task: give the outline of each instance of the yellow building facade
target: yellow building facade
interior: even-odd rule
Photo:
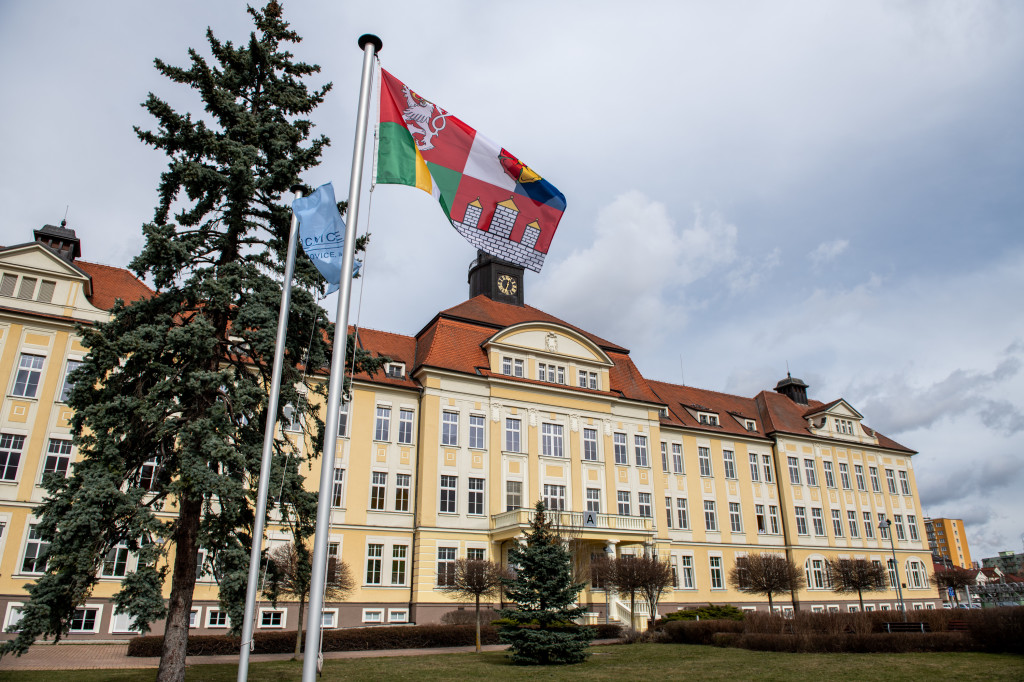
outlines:
[[[365,348],[392,360],[383,374],[355,377],[351,402],[343,408],[334,478],[329,554],[348,563],[358,586],[345,601],[326,604],[324,627],[438,622],[445,613],[466,606],[441,591],[459,557],[502,561],[528,525],[535,501],[544,500],[572,547],[581,576],[594,557],[652,554],[671,562],[676,580],[658,611],[728,602],[745,609],[767,609],[767,599],[737,592],[727,578],[736,558],[754,552],[782,553],[806,569],[809,587],[794,596],[775,595],[776,609],[852,610],[857,601],[831,591],[823,562],[832,557],[862,558],[882,563],[902,585],[907,609],[934,608],[938,601],[928,582],[930,561],[913,470],[914,452],[869,428],[855,408],[842,399],[827,403],[807,399],[805,384],[791,377],[751,398],[646,380],[633,364],[628,350],[524,303],[522,270],[481,257],[470,272],[470,299],[433,317],[415,337],[361,329],[357,340]],[[37,234],[37,242],[0,251],[4,287],[0,303],[0,377],[6,385],[0,433],[5,443],[21,442],[15,473],[0,479],[0,605],[6,626],[16,622],[26,583],[42,569],[39,543],[32,538],[32,507],[41,500],[41,473],[68,445],[67,413],[59,397],[68,362],[83,357],[73,334],[73,322],[103,319],[106,309],[95,306],[97,277],[80,261],[63,258]],[[126,553],[104,563],[109,573],[73,623],[72,638],[120,638],[130,635],[126,618],[112,612],[110,598],[134,560]],[[223,632],[230,624],[216,602],[217,587],[210,572],[199,577],[192,618],[197,633]],[[589,585],[579,597],[592,622],[629,620],[629,600]],[[260,602],[256,629],[295,629],[297,604]],[[7,289],[8,275],[56,282],[50,304],[19,297],[21,279]],[[898,609],[895,589],[865,595],[865,609]],[[287,543],[291,537],[271,518],[267,544]],[[283,427],[302,455],[309,452],[297,424]],[[42,358],[34,398],[22,395],[37,359]],[[311,459],[306,481],[319,481],[319,459]],[[892,540],[877,527],[882,518],[892,521]],[[638,620],[650,611],[640,603]]]
[[[927,537],[933,554],[942,560],[947,561],[955,566],[968,569],[973,567],[965,528],[962,519],[940,518],[928,518],[925,522]]]

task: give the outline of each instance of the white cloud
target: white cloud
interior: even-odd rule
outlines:
[[[844,239],[838,239],[819,244],[808,256],[815,265],[819,266],[833,260],[843,253],[849,247],[849,241]]]

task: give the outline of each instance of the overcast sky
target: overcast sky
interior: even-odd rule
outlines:
[[[507,148],[564,192],[569,204],[541,274],[526,274],[527,302],[627,347],[647,377],[751,396],[774,385],[790,368],[822,402],[843,396],[865,415],[866,423],[921,453],[913,460],[925,514],[964,518],[974,558],[1022,548],[1024,497],[1024,2],[622,2],[410,3],[285,0],[285,15],[304,40],[294,52],[324,70],[309,82],[335,85],[313,120],[332,141],[321,166],[303,178],[313,186],[332,180],[341,199],[347,192],[361,56],[355,39],[368,31],[383,39],[382,64],[398,78]],[[153,126],[140,104],[151,90],[183,110],[200,111],[195,96],[156,74],[153,57],[184,66],[188,46],[204,50],[207,25],[222,39],[245,40],[251,27],[241,1],[0,1],[0,208],[0,244],[28,241],[32,230],[67,216],[87,260],[124,267],[142,245],[140,226],[152,217],[164,157],[136,140],[131,126]],[[467,298],[466,269],[476,252],[455,233],[430,195],[400,186],[382,186],[362,203],[374,239],[366,262],[360,324],[413,335],[437,312]]]

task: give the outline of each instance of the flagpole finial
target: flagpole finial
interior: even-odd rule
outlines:
[[[382,48],[382,42],[380,38],[373,34],[363,34],[358,40],[359,48],[364,51],[366,46],[368,43],[373,44],[376,53],[380,52]]]

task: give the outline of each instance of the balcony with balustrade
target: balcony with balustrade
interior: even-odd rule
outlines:
[[[644,542],[654,537],[654,527],[652,518],[590,512],[562,511],[550,511],[546,512],[555,527],[576,539],[583,540],[605,541],[612,538],[628,543],[633,542]],[[500,541],[521,536],[524,531],[528,529],[536,513],[535,509],[522,508],[491,515],[491,541]]]

